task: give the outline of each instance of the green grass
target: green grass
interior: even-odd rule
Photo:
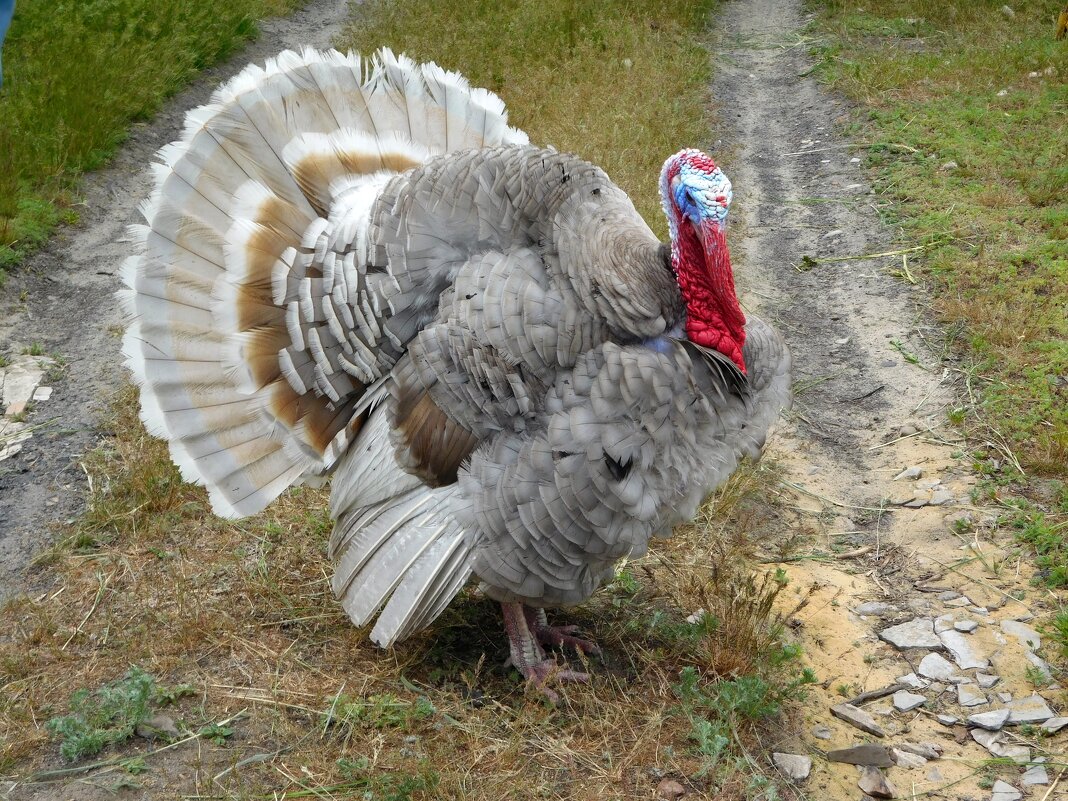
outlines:
[[[4,85],[0,93],[0,276],[46,239],[57,222],[77,219],[78,176],[104,165],[125,137],[132,121],[148,119],[166,98],[186,84],[198,71],[227,56],[256,33],[256,19],[293,8],[300,0],[206,0],[19,0],[4,47]]]
[[[878,192],[893,202],[889,214],[909,243],[931,244],[921,262],[910,267],[935,285],[941,314],[960,331],[959,340],[975,367],[971,374],[981,425],[992,427],[1028,473],[1068,478],[1068,195],[1068,48],[1053,39],[1054,21],[1063,4],[1056,0],[1023,4],[1010,21],[1000,11],[1001,1],[876,0],[862,5],[826,0],[815,3],[825,43],[819,49],[822,76],[833,86],[864,105],[863,138],[870,142],[867,162],[876,171]]]

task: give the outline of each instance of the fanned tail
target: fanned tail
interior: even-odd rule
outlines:
[[[382,326],[389,275],[364,275],[367,213],[387,177],[449,150],[526,142],[526,135],[508,127],[503,103],[488,91],[470,88],[464,78],[383,50],[367,61],[354,54],[285,51],[262,67],[250,66],[215,92],[209,104],[188,113],[182,140],[162,149],[155,170],[157,188],[141,209],[147,223],[132,230],[138,251],[122,268],[122,301],[131,318],[122,347],[127,363],[141,389],[142,418],[151,433],[170,441],[171,454],[186,479],[207,486],[214,511],[230,518],[256,513],[303,475],[332,469],[368,417],[369,397],[404,348]]]

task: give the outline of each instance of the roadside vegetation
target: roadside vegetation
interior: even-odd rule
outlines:
[[[861,5],[841,0],[813,0],[819,73],[825,81],[860,104],[857,139],[867,142],[867,156],[884,209],[908,245],[923,247],[908,263],[909,275],[932,286],[936,308],[947,324],[952,350],[959,356],[968,402],[950,415],[968,434],[986,500],[1004,506],[1010,530],[1037,555],[1038,581],[1055,588],[1068,585],[1068,199],[1068,46],[1054,39],[1055,20],[1063,4],[1054,0],[1004,4],[998,0],[872,0]],[[1067,646],[1068,614],[1061,612],[1051,632]]]
[[[115,399],[110,439],[83,463],[92,485],[89,510],[41,562],[58,581],[46,594],[9,603],[0,624],[0,774],[24,778],[44,762],[56,767],[61,738],[68,751],[113,742],[95,757],[93,780],[115,786],[178,787],[176,774],[195,775],[196,797],[553,799],[652,798],[662,782],[678,782],[687,792],[725,800],[782,798],[765,753],[790,738],[792,706],[813,680],[786,635],[788,617],[806,598],[780,570],[766,573],[753,563],[752,531],[768,544],[783,525],[770,501],[778,482],[774,465],[746,466],[704,507],[698,521],[620,571],[611,586],[565,616],[604,646],[606,657],[590,661],[592,684],[565,687],[563,705],[553,708],[502,664],[508,652],[497,606],[470,589],[428,631],[385,653],[350,625],[332,597],[324,548],[330,527],[324,491],[302,488],[289,493],[261,516],[233,523],[211,517],[203,491],[182,483],[162,444],[148,437],[136,419],[136,394],[129,388]],[[609,0],[603,3],[380,0],[364,5],[342,44],[366,53],[383,44],[458,71],[499,93],[533,141],[575,152],[604,166],[663,235],[656,183],[662,159],[682,146],[707,143],[709,60],[700,43],[712,0]],[[169,760],[126,736],[151,706],[147,675],[154,686],[193,688],[167,707],[181,739],[201,742],[195,772],[176,749]],[[96,713],[132,676],[141,677],[133,711]]]
[[[200,70],[227,56],[256,34],[256,19],[290,11],[300,0],[212,0],[203,3],[184,0],[19,0],[4,46],[4,84],[0,94],[0,276],[45,240],[58,221],[78,219],[78,177],[105,164],[125,137],[132,122],[149,118],[166,98],[184,86]]]

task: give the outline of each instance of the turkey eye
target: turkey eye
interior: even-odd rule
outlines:
[[[605,454],[605,462],[611,474],[616,481],[621,481],[629,474],[634,460],[630,459],[623,463],[619,462],[609,455]]]

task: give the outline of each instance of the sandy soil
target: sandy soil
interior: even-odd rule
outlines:
[[[957,393],[941,360],[940,337],[914,287],[891,275],[902,257],[852,260],[800,269],[803,255],[824,258],[891,250],[894,232],[882,222],[854,148],[836,132],[850,110],[805,75],[811,64],[799,32],[803,23],[798,0],[737,0],[724,6],[717,22],[715,98],[723,125],[710,136],[736,187],[732,244],[745,303],[773,320],[792,342],[797,366],[797,402],[772,444],[771,456],[785,466],[784,503],[800,536],[788,548],[787,568],[800,608],[794,615],[806,657],[821,680],[806,708],[803,734],[770,745],[777,750],[814,756],[814,775],[799,786],[799,795],[814,799],[858,798],[857,769],[820,758],[829,750],[875,739],[831,717],[828,708],[849,696],[883,687],[915,669],[924,650],[899,651],[876,636],[891,623],[951,613],[980,623],[971,640],[1003,680],[994,690],[1022,697],[1033,691],[1023,675],[1028,662],[1023,644],[1001,634],[1000,620],[1029,618],[1032,610],[1008,595],[1027,585],[1027,567],[1005,562],[994,515],[968,505],[973,478],[957,455],[956,434],[946,425],[945,412]],[[172,100],[154,122],[136,128],[112,166],[88,179],[82,223],[64,230],[10,282],[0,312],[0,338],[14,348],[36,341],[70,361],[65,375],[34,421],[47,424],[16,458],[0,464],[0,597],[26,585],[28,559],[50,541],[52,524],[78,513],[86,487],[78,458],[108,432],[97,429],[98,410],[121,382],[117,310],[112,299],[118,266],[126,254],[123,233],[150,187],[146,166],[157,148],[177,136],[185,110],[205,101],[215,85],[249,62],[298,44],[326,45],[337,33],[347,14],[347,0],[316,0],[288,19],[267,22],[261,40]],[[880,742],[931,741],[941,745],[945,758],[917,768],[891,767],[886,773],[902,798],[934,790],[940,798],[990,797],[968,774],[989,753],[971,740],[963,726],[943,726],[933,718],[937,711],[961,717],[1000,706],[998,700],[961,712],[951,683],[925,688],[926,706],[905,714],[893,712],[887,697],[865,705],[888,734]],[[945,490],[953,497],[949,504],[905,508],[892,502]],[[882,617],[857,615],[858,603],[883,600],[893,608]],[[956,532],[953,521],[969,515],[976,525],[967,535]],[[921,480],[892,480],[902,469],[922,467]],[[96,798],[96,787],[70,785],[77,798]],[[781,559],[782,543],[770,537],[765,547]],[[829,728],[829,740],[812,734],[820,726]]]
[[[178,138],[187,110],[207,102],[214,88],[252,61],[260,62],[283,49],[307,45],[325,47],[335,40],[349,16],[350,0],[312,0],[292,16],[263,21],[259,38],[224,64],[205,72],[202,78],[169,101],[152,122],[135,126],[111,166],[87,177],[78,225],[60,229],[49,244],[9,278],[0,301],[0,339],[8,352],[17,353],[33,343],[41,343],[47,353],[57,353],[69,364],[49,401],[38,405],[31,421],[38,431],[18,456],[0,463],[0,601],[21,588],[24,579],[35,580],[25,571],[34,554],[51,544],[56,523],[74,517],[84,505],[86,478],[78,463],[82,455],[109,432],[100,429],[100,413],[123,380],[119,351],[121,316],[113,296],[119,285],[117,273],[129,250],[124,240],[127,225],[143,222],[136,210],[152,189],[148,166],[158,148]]]

